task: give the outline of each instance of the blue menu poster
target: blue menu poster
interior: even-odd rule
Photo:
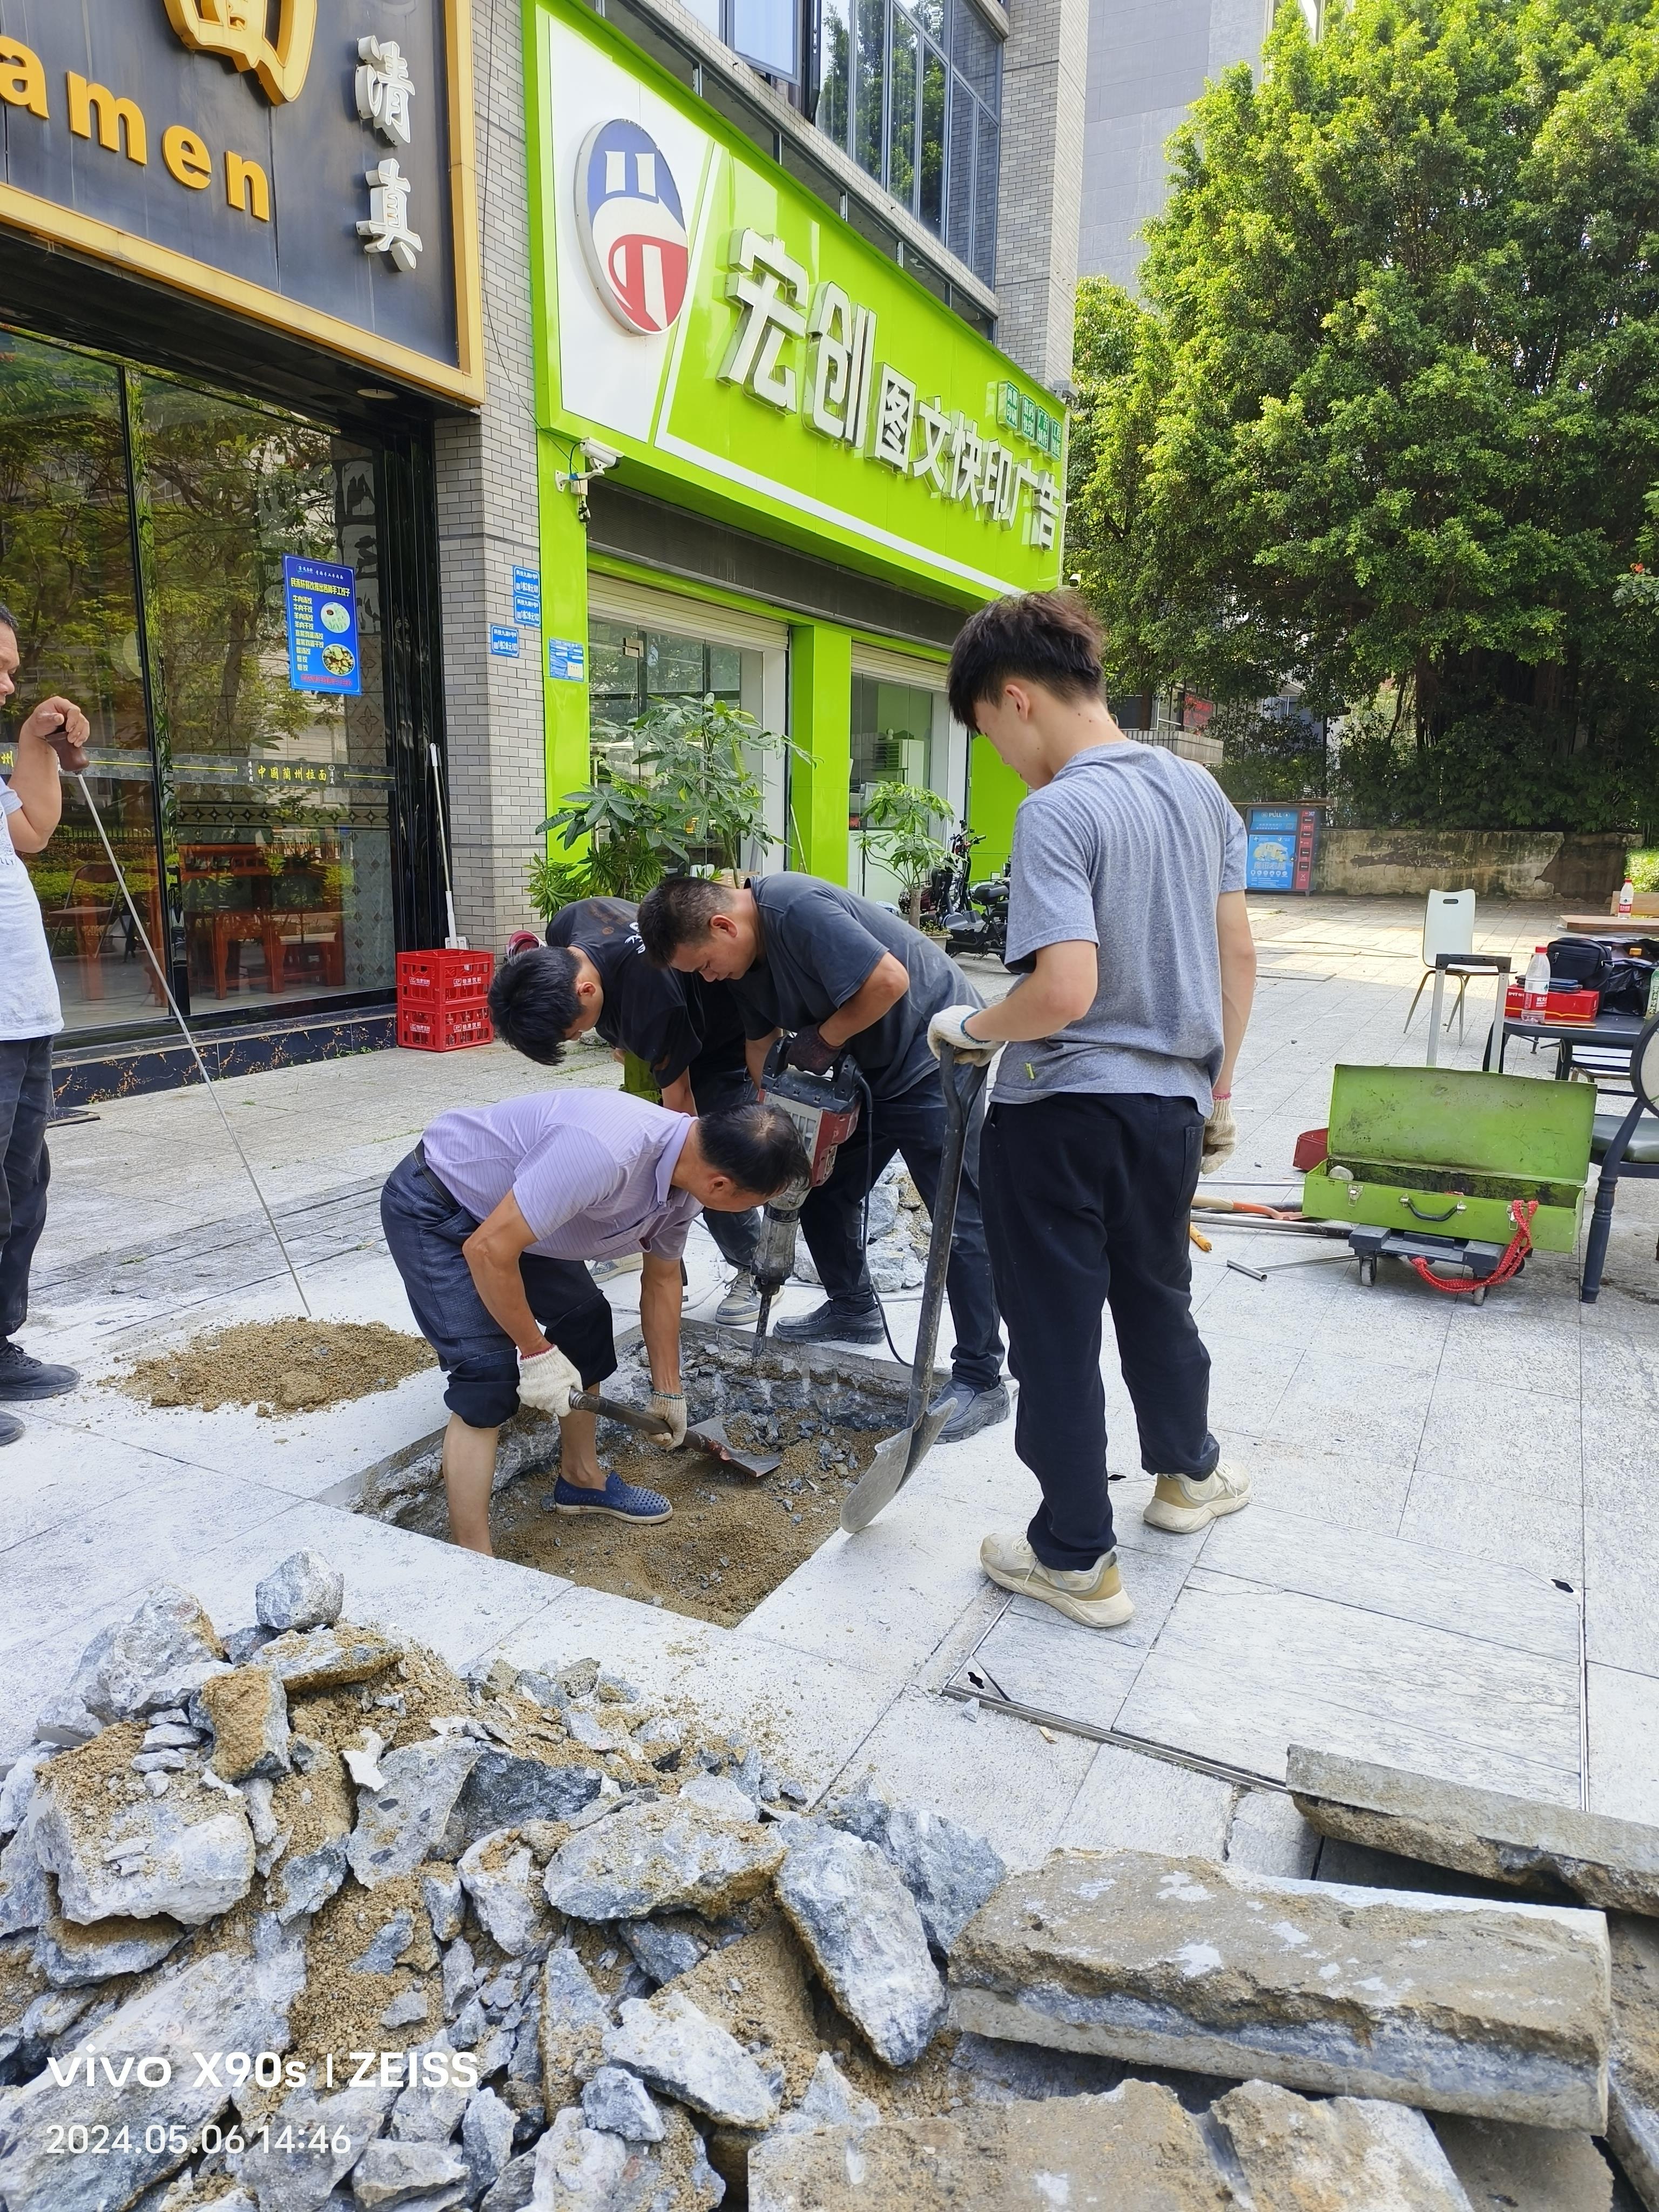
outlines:
[[[284,556],[283,575],[291,688],[296,690],[358,696],[362,690],[354,571],[350,567]]]
[[[1266,891],[1290,891],[1294,886],[1294,869],[1298,821],[1298,810],[1251,807],[1247,813],[1247,890]]]

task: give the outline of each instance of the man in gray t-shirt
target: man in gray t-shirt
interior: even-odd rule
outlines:
[[[984,1060],[1003,1048],[982,1147],[983,1209],[993,1273],[1019,1390],[1015,1449],[1040,1482],[1043,1502],[1024,1534],[988,1536],[980,1554],[989,1577],[1094,1627],[1119,1626],[1134,1610],[1119,1577],[1107,1480],[1100,1316],[1109,1304],[1152,1492],[1142,1518],[1163,1530],[1188,1534],[1249,1504],[1249,1481],[1224,1471],[1207,1424],[1208,1358],[1190,1311],[1189,1216],[1198,1173],[1219,1166],[1233,1150],[1231,1083],[1254,991],[1255,960],[1244,897],[1244,832],[1237,814],[1208,773],[1169,752],[1125,739],[1102,696],[1101,632],[1083,603],[1068,594],[1033,594],[993,603],[965,625],[951,659],[951,706],[1030,786],[1013,832],[1007,958],[1025,977],[997,1007],[945,1009],[930,1023],[929,1041]]]

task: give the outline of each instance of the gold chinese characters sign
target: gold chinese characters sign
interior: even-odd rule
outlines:
[[[166,0],[167,16],[183,43],[193,51],[216,55],[232,61],[240,71],[251,71],[272,104],[289,103],[300,96],[309,69],[317,27],[318,0],[276,0],[278,20],[275,40],[268,36],[269,0]]]
[[[401,0],[392,38],[376,0],[97,0],[97,5],[31,9],[26,39],[0,33],[0,228],[28,234],[191,297],[251,326],[234,349],[256,343],[254,325],[348,358],[375,385],[399,382],[467,405],[483,398],[482,318],[477,245],[470,0]]]

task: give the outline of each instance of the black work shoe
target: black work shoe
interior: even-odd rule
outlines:
[[[771,1334],[779,1340],[792,1342],[880,1343],[884,1334],[879,1307],[850,1308],[829,1299],[805,1316],[777,1322]]]
[[[0,1448],[18,1441],[25,1433],[25,1424],[4,1413],[0,1413]]]
[[[976,1391],[970,1382],[955,1377],[929,1410],[936,1412],[952,1401],[956,1408],[935,1439],[943,1444],[963,1440],[988,1427],[1000,1424],[1009,1417],[1010,1403],[1006,1385],[1000,1381],[988,1389]]]
[[[0,1339],[0,1401],[36,1401],[64,1395],[77,1388],[82,1378],[77,1371],[66,1366],[47,1364],[33,1358],[10,1340]]]

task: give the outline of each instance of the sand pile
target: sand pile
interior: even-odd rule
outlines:
[[[143,1359],[111,1385],[152,1407],[215,1409],[226,1405],[252,1405],[264,1417],[317,1410],[392,1388],[409,1376],[435,1363],[425,1340],[378,1322],[364,1323],[293,1319],[234,1324],[197,1337],[180,1346]]]

